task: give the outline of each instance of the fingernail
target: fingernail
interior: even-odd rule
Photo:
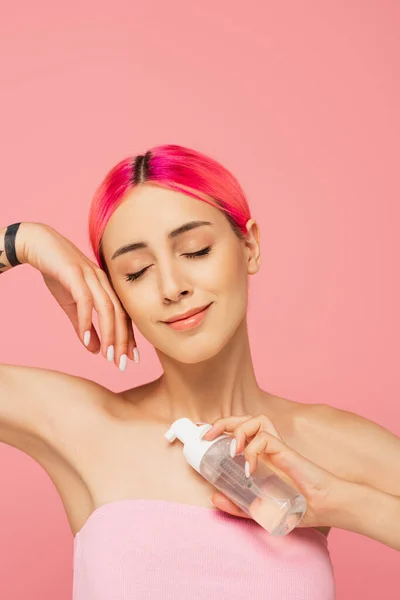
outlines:
[[[245,464],[245,474],[246,478],[249,478],[250,476],[250,466],[248,461],[246,461]]]
[[[84,345],[87,347],[89,345],[91,332],[90,330],[86,330],[84,334]]]
[[[114,346],[112,345],[110,345],[107,350],[107,357],[108,361],[112,362],[114,359]]]
[[[134,359],[136,363],[139,363],[140,359],[140,356],[139,351],[137,347],[134,347],[133,352]]]
[[[119,368],[122,372],[123,371],[126,369],[127,361],[127,356],[128,355],[125,354],[121,355],[119,363]]]
[[[237,445],[236,438],[233,438],[230,445],[230,455],[233,459],[236,453],[236,447]]]

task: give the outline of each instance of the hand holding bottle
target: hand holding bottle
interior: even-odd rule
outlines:
[[[248,477],[254,472],[260,459],[266,461],[269,467],[275,469],[279,475],[298,490],[307,499],[307,511],[298,526],[303,527],[329,526],[331,518],[335,511],[335,506],[342,506],[350,484],[300,455],[286,444],[269,417],[263,414],[254,417],[250,415],[217,419],[213,424],[212,428],[202,435],[202,439],[210,441],[225,433],[233,434],[231,445],[231,456],[243,453],[248,464],[246,468]],[[247,518],[251,518],[222,493],[217,490],[212,497],[213,503],[220,509],[233,515]]]

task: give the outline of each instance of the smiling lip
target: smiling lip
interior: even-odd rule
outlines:
[[[204,306],[194,309],[188,311],[165,321],[164,322],[169,324],[177,321],[184,320],[202,311],[210,305],[204,305]]]
[[[176,330],[182,330],[191,329],[195,327],[201,323],[204,319],[206,315],[208,309],[211,304],[184,313],[186,317],[173,320],[165,321],[163,322],[170,327]]]

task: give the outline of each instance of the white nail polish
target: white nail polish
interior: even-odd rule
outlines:
[[[139,351],[137,347],[134,347],[133,351],[134,359],[136,363],[139,363],[140,359],[140,356]]]
[[[86,330],[84,334],[84,344],[86,347],[88,346],[90,342],[90,338],[91,332],[90,330]]]
[[[126,369],[127,363],[127,356],[128,355],[124,354],[120,356],[119,367],[122,372],[123,371]]]
[[[248,461],[246,461],[245,464],[245,472],[246,478],[249,478],[250,476],[250,466]]]
[[[235,438],[233,438],[230,445],[230,455],[233,459],[236,453],[236,447],[237,443]]]
[[[107,357],[108,361],[112,362],[114,359],[114,346],[112,345],[110,345],[107,350]]]

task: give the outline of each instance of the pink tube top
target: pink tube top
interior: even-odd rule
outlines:
[[[110,502],[94,510],[74,539],[74,560],[73,600],[310,600],[335,600],[334,574],[326,536],[312,528],[297,528],[284,537],[273,537],[253,520],[236,517],[220,510],[162,500],[130,499]]]

